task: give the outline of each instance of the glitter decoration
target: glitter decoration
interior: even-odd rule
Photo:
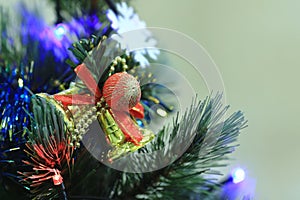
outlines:
[[[109,77],[106,81],[103,88],[103,96],[105,99],[107,103],[113,110],[124,111],[128,110],[132,108],[140,101],[141,93],[140,87],[138,81],[131,75],[127,73],[123,72],[119,73],[116,73]]]
[[[86,111],[86,113],[90,113],[85,119],[90,119],[91,123],[84,124],[84,120],[80,119],[78,122],[74,118],[74,124],[75,128],[73,132],[77,139],[82,137],[88,130],[90,125],[94,119],[92,114],[96,111],[95,115],[101,127],[104,132],[109,144],[113,147],[108,154],[108,159],[112,161],[130,152],[133,152],[142,147],[152,140],[154,138],[154,134],[149,130],[144,129],[138,126],[133,119],[135,117],[139,118],[144,116],[144,110],[142,104],[140,103],[141,93],[140,87],[138,81],[131,75],[126,72],[127,66],[126,61],[118,57],[114,61],[122,63],[122,67],[125,72],[114,73],[114,66],[111,66],[108,72],[110,75],[104,83],[103,88],[99,88],[90,71],[84,63],[77,66],[74,70],[77,75],[85,85],[89,92],[78,94],[64,94],[62,93],[53,95],[54,99],[62,104],[67,110],[76,107],[80,107],[90,105],[90,110]],[[79,111],[74,111],[73,116],[78,112],[83,114],[80,108]]]
[[[0,140],[2,142],[14,142],[18,143],[25,139],[26,132],[24,128],[29,125],[29,120],[30,116],[26,113],[25,109],[29,109],[30,97],[31,96],[29,91],[27,88],[31,86],[30,77],[32,76],[28,67],[21,68],[16,68],[12,70],[1,67],[0,70],[0,126],[0,133],[1,131]]]

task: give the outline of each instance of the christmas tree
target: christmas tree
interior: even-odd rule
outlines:
[[[48,2],[54,8],[56,19],[54,23],[47,23],[39,10],[39,4],[30,8],[24,3],[18,4],[15,23],[9,20],[12,14],[3,9],[0,10],[1,19],[0,74],[0,126],[0,164],[2,188],[1,199],[195,199],[233,199],[237,198],[228,192],[229,185],[241,182],[244,175],[242,170],[238,170],[231,176],[220,179],[219,167],[225,166],[229,155],[235,150],[237,137],[242,129],[246,127],[246,121],[241,111],[227,115],[228,106],[223,105],[222,91],[213,91],[202,101],[192,91],[187,108],[177,90],[186,90],[183,79],[171,69],[157,63],[167,63],[164,51],[154,33],[160,33],[170,38],[173,33],[160,29],[148,29],[128,2],[107,0],[103,1],[93,0],[89,1],[53,0]],[[241,194],[238,198],[251,199],[247,194]],[[175,41],[180,44],[185,41]]]

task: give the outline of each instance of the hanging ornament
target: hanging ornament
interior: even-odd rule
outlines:
[[[116,73],[109,77],[106,81],[103,88],[103,98],[104,96],[106,102],[112,109],[120,111],[127,111],[135,106],[140,101],[141,95],[141,91],[140,86],[137,80],[131,75],[125,72],[119,72],[121,73]]]
[[[82,135],[86,133],[90,124],[96,119],[97,119],[106,136],[108,142],[112,147],[108,154],[108,159],[112,160],[116,159],[129,152],[133,152],[145,145],[154,138],[154,134],[150,131],[139,127],[135,120],[136,119],[144,117],[144,109],[140,101],[141,95],[141,91],[139,83],[136,78],[126,72],[127,67],[126,60],[120,57],[116,57],[109,71],[108,77],[105,81],[102,88],[99,87],[86,65],[82,64],[76,67],[74,71],[84,84],[89,91],[77,91],[77,94],[65,92],[53,95],[53,99],[59,102],[63,106],[65,110],[70,110],[74,117],[77,111],[74,108],[81,111],[84,106],[89,106],[89,109],[84,113],[88,113],[88,116],[79,115],[84,119],[74,118],[74,134],[77,135],[76,139],[82,139]],[[114,73],[115,71],[114,66],[119,64],[123,65],[123,72]],[[86,124],[85,119],[90,121]]]
[[[111,109],[110,111],[113,115],[116,122],[121,129],[125,136],[127,140],[132,142],[138,146],[143,137],[137,125],[131,119],[129,114],[129,110],[135,106],[140,101],[141,93],[140,87],[138,81],[131,75],[125,72],[121,72],[110,76],[104,84],[103,91],[103,96],[105,101]]]

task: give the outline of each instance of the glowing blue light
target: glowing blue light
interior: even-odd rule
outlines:
[[[231,175],[233,180],[233,184],[234,183],[236,184],[241,182],[244,181],[246,174],[245,176],[245,171],[241,168],[237,168],[233,170]]]
[[[58,24],[55,28],[54,32],[55,36],[59,39],[63,39],[62,38],[66,33],[67,32],[66,29],[65,25],[61,24]]]
[[[141,127],[144,127],[144,125],[142,121],[138,119],[139,120],[136,120],[138,125]]]

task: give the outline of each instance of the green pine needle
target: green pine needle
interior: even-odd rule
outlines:
[[[164,168],[157,171],[141,174],[123,173],[117,181],[114,187],[117,191],[112,192],[111,197],[118,199],[136,198],[147,199],[200,199],[205,197],[209,198],[214,194],[210,191],[217,189],[218,185],[215,180],[208,179],[209,174],[219,175],[218,171],[213,171],[213,168],[224,166],[222,162],[227,160],[227,155],[231,153],[237,145],[234,144],[241,129],[246,128],[246,122],[242,113],[238,111],[223,121],[225,115],[228,107],[222,108],[221,101],[221,94],[213,98],[208,98],[202,102],[194,102],[190,109],[179,119],[178,115],[174,120],[173,126],[164,128],[157,136],[154,141],[143,149],[144,152],[154,152],[159,149],[165,148],[165,153],[161,159],[165,162],[165,159],[173,160],[173,163]],[[137,166],[151,163],[151,158],[150,161],[136,160]],[[177,159],[175,155],[180,155],[183,148],[186,148],[185,152]],[[132,154],[133,159],[136,154]]]
[[[26,149],[24,150],[28,158],[24,160],[24,166],[19,172],[21,181],[25,188],[28,188],[30,195],[28,195],[34,199],[44,199],[42,198],[53,199],[59,197],[65,193],[64,183],[70,182],[72,163],[73,163],[72,159],[73,149],[74,149],[70,143],[71,134],[67,131],[65,122],[61,112],[57,110],[55,106],[50,103],[43,98],[38,96],[33,96],[31,100],[32,102],[32,109],[33,117],[31,120],[31,126],[29,134],[29,138],[26,144]],[[54,183],[53,176],[57,173],[63,178],[63,182],[57,186]]]

